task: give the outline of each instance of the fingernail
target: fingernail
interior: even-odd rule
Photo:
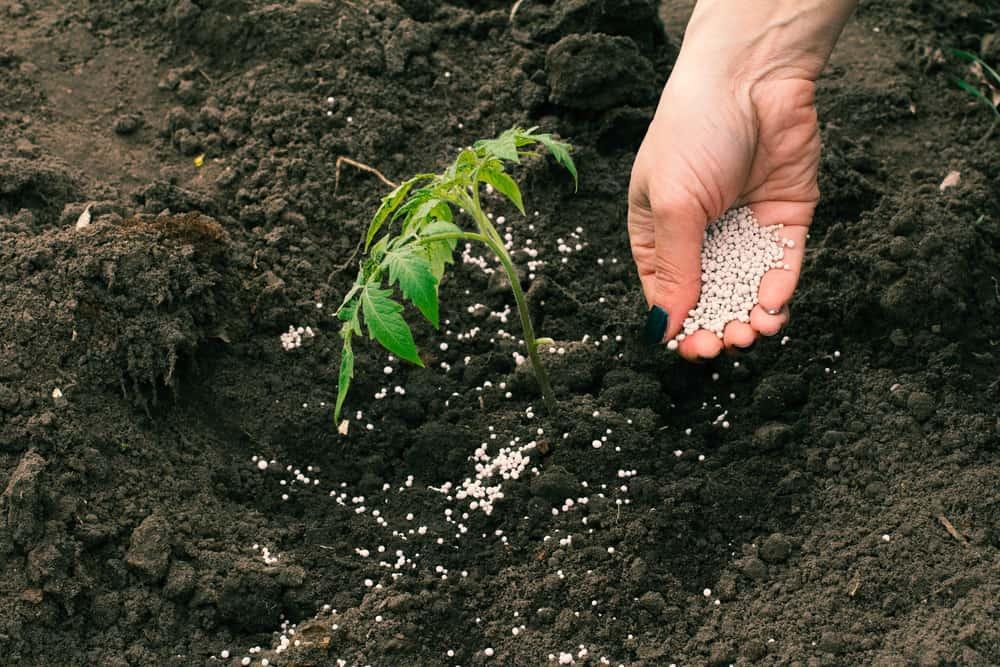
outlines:
[[[740,346],[734,345],[735,349],[741,352],[750,352],[755,348],[757,344],[757,340],[755,340],[747,346]]]
[[[769,314],[770,315],[779,315],[782,311],[783,307],[780,307],[776,309],[769,309],[765,308],[765,312]]]
[[[655,345],[661,343],[668,325],[669,317],[668,313],[662,308],[658,306],[653,306],[649,311],[642,335],[643,342],[647,345]]]

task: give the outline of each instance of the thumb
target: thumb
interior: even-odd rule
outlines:
[[[691,309],[696,306],[701,290],[701,250],[708,219],[702,208],[690,200],[671,202],[653,209],[655,229],[656,257],[656,273],[654,303],[668,312],[668,322],[664,338],[671,339],[681,332],[683,323]]]
[[[636,219],[646,223],[647,230],[646,239],[651,238],[654,246],[645,253],[645,266],[640,266],[640,276],[645,272],[643,287],[650,310],[642,337],[649,344],[657,344],[674,338],[680,333],[689,311],[697,305],[701,286],[701,251],[707,217],[701,206],[691,199],[655,202],[644,211],[636,210]]]

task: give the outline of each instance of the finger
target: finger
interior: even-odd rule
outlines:
[[[756,342],[757,337],[757,333],[750,324],[737,321],[732,321],[725,327],[724,334],[724,344],[727,350],[731,351],[742,352],[749,351]]]
[[[788,323],[790,316],[790,312],[787,305],[772,313],[764,309],[761,305],[757,305],[751,312],[750,321],[750,326],[761,335],[766,336],[772,336],[776,334]]]
[[[762,226],[781,224],[780,236],[785,242],[784,255],[781,261],[784,267],[771,269],[763,276],[758,292],[758,301],[765,310],[776,311],[790,302],[800,275],[805,252],[806,238],[813,211],[813,205],[802,203],[770,202],[754,205],[755,214]]]
[[[647,200],[630,192],[630,197],[628,215],[628,229],[632,253],[637,269],[647,304],[647,308],[653,304],[655,293],[656,266],[655,261],[655,225]]]
[[[678,353],[688,361],[697,362],[717,357],[723,349],[723,341],[715,334],[703,328],[685,337],[679,344]]]
[[[701,287],[701,252],[707,218],[700,206],[687,199],[675,199],[653,202],[652,210],[654,223],[655,247],[655,279],[652,303],[666,310],[669,318],[664,339],[669,340],[681,332],[684,320],[697,303]]]

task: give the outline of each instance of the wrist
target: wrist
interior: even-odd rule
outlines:
[[[856,0],[706,0],[699,0],[687,27],[677,65],[683,69],[686,63],[703,71],[706,67],[714,68],[717,74],[731,81],[750,87],[761,81],[787,79],[815,80],[823,69],[844,25],[857,4]]]

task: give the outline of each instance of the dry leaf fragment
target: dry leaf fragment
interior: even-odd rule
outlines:
[[[91,205],[88,205],[84,211],[80,215],[76,223],[76,229],[83,229],[89,226],[92,218],[91,213]]]
[[[961,173],[958,171],[950,171],[939,186],[940,191],[944,191],[949,188],[957,186],[961,180]]]
[[[509,22],[513,23],[516,15],[523,1],[524,0],[517,0],[514,4],[509,15]]]

